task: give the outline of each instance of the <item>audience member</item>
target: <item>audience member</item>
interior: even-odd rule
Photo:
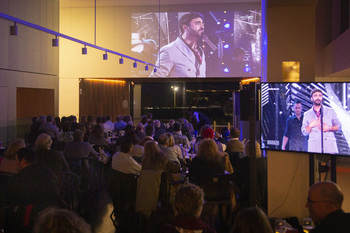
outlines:
[[[70,117],[69,115],[69,120],[71,124],[71,130],[74,132],[77,128],[78,126],[77,117],[73,115],[71,115]]]
[[[87,123],[87,119],[85,115],[84,115],[80,117],[80,119],[79,123],[83,123],[83,125],[86,121]]]
[[[197,156],[192,160],[189,169],[189,178],[190,182],[195,184],[199,186],[201,181],[200,178],[201,174],[225,174],[225,158],[220,155],[216,144],[214,140],[209,138],[204,138],[199,145]]]
[[[210,125],[210,121],[208,117],[201,113],[194,110],[195,109],[190,108],[187,112],[188,114],[191,118],[191,123],[196,131],[202,129],[200,128],[207,124]],[[192,118],[192,116],[195,116],[195,118]],[[194,120],[195,119],[197,120]]]
[[[242,212],[241,211],[238,215],[235,221],[235,223],[231,231],[231,233],[272,233],[274,232],[269,221],[267,216],[266,215],[260,208],[255,207],[245,208]]]
[[[214,130],[209,126],[211,125],[205,125],[201,128],[200,133],[201,137],[198,140],[195,145],[195,151],[197,152],[202,139],[209,138],[214,140],[217,145],[218,149],[218,151],[222,152],[224,151],[224,147],[222,143],[214,139]]]
[[[46,122],[40,125],[39,130],[39,132],[44,132],[48,134],[52,139],[54,143],[53,148],[56,148],[57,144],[59,140],[59,131],[56,125],[53,124],[53,117],[50,115],[49,114],[46,118]]]
[[[66,144],[64,151],[64,156],[67,158],[76,158],[80,159],[84,158],[88,158],[89,156],[98,157],[98,154],[88,142],[83,142],[84,134],[83,130],[76,129],[73,134],[73,137],[74,141],[70,143]]]
[[[193,184],[185,184],[179,186],[176,192],[174,204],[174,208],[176,215],[172,221],[168,224],[162,226],[160,230],[161,233],[193,232],[213,233],[217,232],[207,224],[203,222],[200,218],[203,207],[204,197],[204,193],[202,189],[197,186]]]
[[[159,199],[164,201],[164,193],[166,196],[166,183],[165,181],[161,183],[161,177],[163,172],[170,173],[178,173],[180,170],[180,166],[176,163],[170,162],[165,155],[160,149],[155,141],[149,141],[145,143],[145,148],[144,157],[142,161],[142,168],[140,176],[138,180],[135,211],[138,213],[148,217],[157,209]]]
[[[124,120],[128,125],[132,125],[133,127],[133,120],[130,114],[128,114],[124,116]]]
[[[105,115],[106,122],[104,124],[104,130],[107,134],[108,133],[114,130],[115,127],[113,122],[111,121],[111,117],[112,116],[108,115],[106,117]]]
[[[10,206],[14,207],[12,212],[8,214],[9,220],[7,223],[9,228],[8,232],[31,232],[34,222],[38,213],[47,207],[60,206],[61,202],[59,190],[58,180],[54,173],[51,169],[47,168],[36,163],[36,157],[34,152],[27,148],[22,148],[17,153],[18,163],[21,171],[16,175],[13,176],[9,183],[7,191],[7,201]]]
[[[59,141],[62,141],[66,143],[74,141],[73,140],[73,132],[71,130],[71,126],[70,122],[66,121],[67,122],[64,122],[62,126],[62,130],[59,134]]]
[[[132,130],[125,132],[125,141],[123,142],[132,143],[133,145],[132,149],[130,153],[135,160],[136,161],[139,163],[141,163],[143,157],[144,151],[144,147],[140,145],[139,146],[139,141],[136,135],[136,132]]]
[[[180,166],[180,161],[179,159],[181,154],[176,154],[175,150],[172,149],[174,148],[169,147],[169,137],[165,134],[161,134],[158,139],[159,147],[165,154],[169,160],[177,162]]]
[[[154,135],[154,140],[158,141],[158,137],[162,134],[164,134],[166,132],[164,124],[160,122],[161,121],[157,119],[157,120],[154,121],[155,134]]]
[[[222,127],[221,132],[221,136],[219,141],[222,143],[225,143],[226,145],[226,143],[230,138],[230,129],[229,131],[228,127]]]
[[[142,141],[145,137],[146,136],[144,132],[144,125],[141,123],[139,123],[136,128],[136,136],[137,136],[139,141]]]
[[[174,131],[174,126],[175,120],[174,119],[170,119],[169,122],[169,126],[166,130],[166,132],[168,132],[173,133]]]
[[[131,153],[133,146],[134,145],[130,142],[124,142],[121,146],[121,150],[112,156],[112,168],[117,171],[127,174],[139,174],[141,171],[141,165],[136,162],[132,157]]]
[[[10,144],[7,149],[7,150],[4,154],[4,158],[0,164],[0,172],[3,172],[13,174],[17,174],[19,170],[17,163],[16,156],[17,153],[20,149],[25,147],[26,146],[24,140],[20,138],[19,138],[10,143]]]
[[[71,211],[64,209],[54,208],[50,207],[40,212],[35,222],[33,229],[33,233],[91,233],[91,230],[89,224],[87,224],[83,218]]]
[[[147,123],[148,119],[146,115],[142,115],[141,118],[140,123],[142,123],[144,125]]]
[[[262,208],[267,209],[267,167],[265,159],[261,157],[261,153],[260,146],[258,142],[255,143],[256,151],[255,155],[251,155],[250,154],[250,142],[249,140],[245,143],[244,150],[244,158],[239,159],[237,167],[234,173],[234,182],[237,186],[239,190],[235,190],[239,196],[238,200],[241,207],[245,207],[249,205],[250,189],[250,156],[256,156],[256,175],[257,183],[256,181],[257,198],[257,202]]]
[[[144,146],[145,143],[149,141],[154,141],[153,135],[154,137],[155,130],[153,125],[147,125],[145,129],[145,135],[146,135],[144,139],[140,141],[140,145]]]
[[[173,135],[175,142],[176,145],[181,145],[185,147],[187,146],[188,148],[190,145],[189,141],[187,137],[188,136],[182,135],[182,134],[181,130],[182,126],[180,122],[175,122],[174,125],[174,130]]]
[[[310,233],[314,233],[329,232],[335,233],[348,232],[350,228],[350,213],[345,213],[342,209],[342,205],[344,197],[340,187],[336,184],[330,181],[322,181],[312,185],[308,192],[307,202],[305,206],[308,210],[310,214],[311,219],[315,222],[316,226]]]
[[[182,151],[180,147],[177,145],[175,145],[175,141],[173,136],[172,133],[168,132],[166,134],[168,137],[168,147],[173,150],[178,158],[182,158],[183,159],[182,155]]]
[[[105,139],[104,131],[102,126],[97,124],[98,125],[93,126],[93,127],[89,136],[88,141],[90,144],[95,145],[101,147],[105,148],[103,149],[108,149],[109,145],[109,144],[106,138]]]
[[[243,152],[244,148],[244,144],[240,141],[239,140],[240,134],[240,130],[237,128],[233,128],[230,130],[230,134],[231,138],[226,142],[226,152],[230,153],[233,152]]]
[[[69,168],[65,158],[64,158],[62,154],[57,151],[49,149],[51,148],[52,141],[51,137],[47,134],[43,133],[38,136],[38,137],[35,143],[35,151],[37,159],[38,164],[45,166],[49,168],[55,172],[58,172],[69,171]]]
[[[114,129],[118,131],[120,130],[124,130],[127,124],[124,120],[124,116],[120,115],[119,114],[116,118],[116,122],[114,124]]]

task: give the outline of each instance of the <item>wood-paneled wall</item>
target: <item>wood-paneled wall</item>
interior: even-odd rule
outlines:
[[[110,115],[113,122],[114,122],[117,115],[125,115],[130,113],[130,105],[129,107],[130,97],[129,82],[113,80],[81,79],[79,85],[79,116],[86,116],[91,115],[95,117],[99,116],[103,116]]]

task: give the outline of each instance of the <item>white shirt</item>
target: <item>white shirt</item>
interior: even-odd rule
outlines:
[[[132,157],[132,155],[121,152],[117,152],[117,153],[113,155],[112,160],[112,168],[120,172],[127,174],[139,174],[141,171],[141,165],[136,162]]]

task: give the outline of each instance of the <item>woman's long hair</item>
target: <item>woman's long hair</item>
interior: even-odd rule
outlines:
[[[273,231],[268,219],[265,213],[260,209],[256,207],[252,207],[250,208],[244,209],[237,217],[231,233],[273,233]]]
[[[209,138],[206,138],[201,140],[199,146],[197,156],[203,159],[208,162],[217,162],[221,160],[222,158],[219,153],[217,145],[214,140]]]
[[[144,155],[142,161],[142,169],[147,170],[154,170],[165,169],[167,159],[164,153],[160,149],[155,141],[149,141],[145,143],[144,150]]]

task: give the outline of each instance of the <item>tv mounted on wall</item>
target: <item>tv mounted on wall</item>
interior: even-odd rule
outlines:
[[[350,156],[349,141],[350,143],[350,83],[339,82],[335,83],[316,82],[314,83],[261,83],[261,145],[262,149],[293,151],[313,153],[343,155]]]

